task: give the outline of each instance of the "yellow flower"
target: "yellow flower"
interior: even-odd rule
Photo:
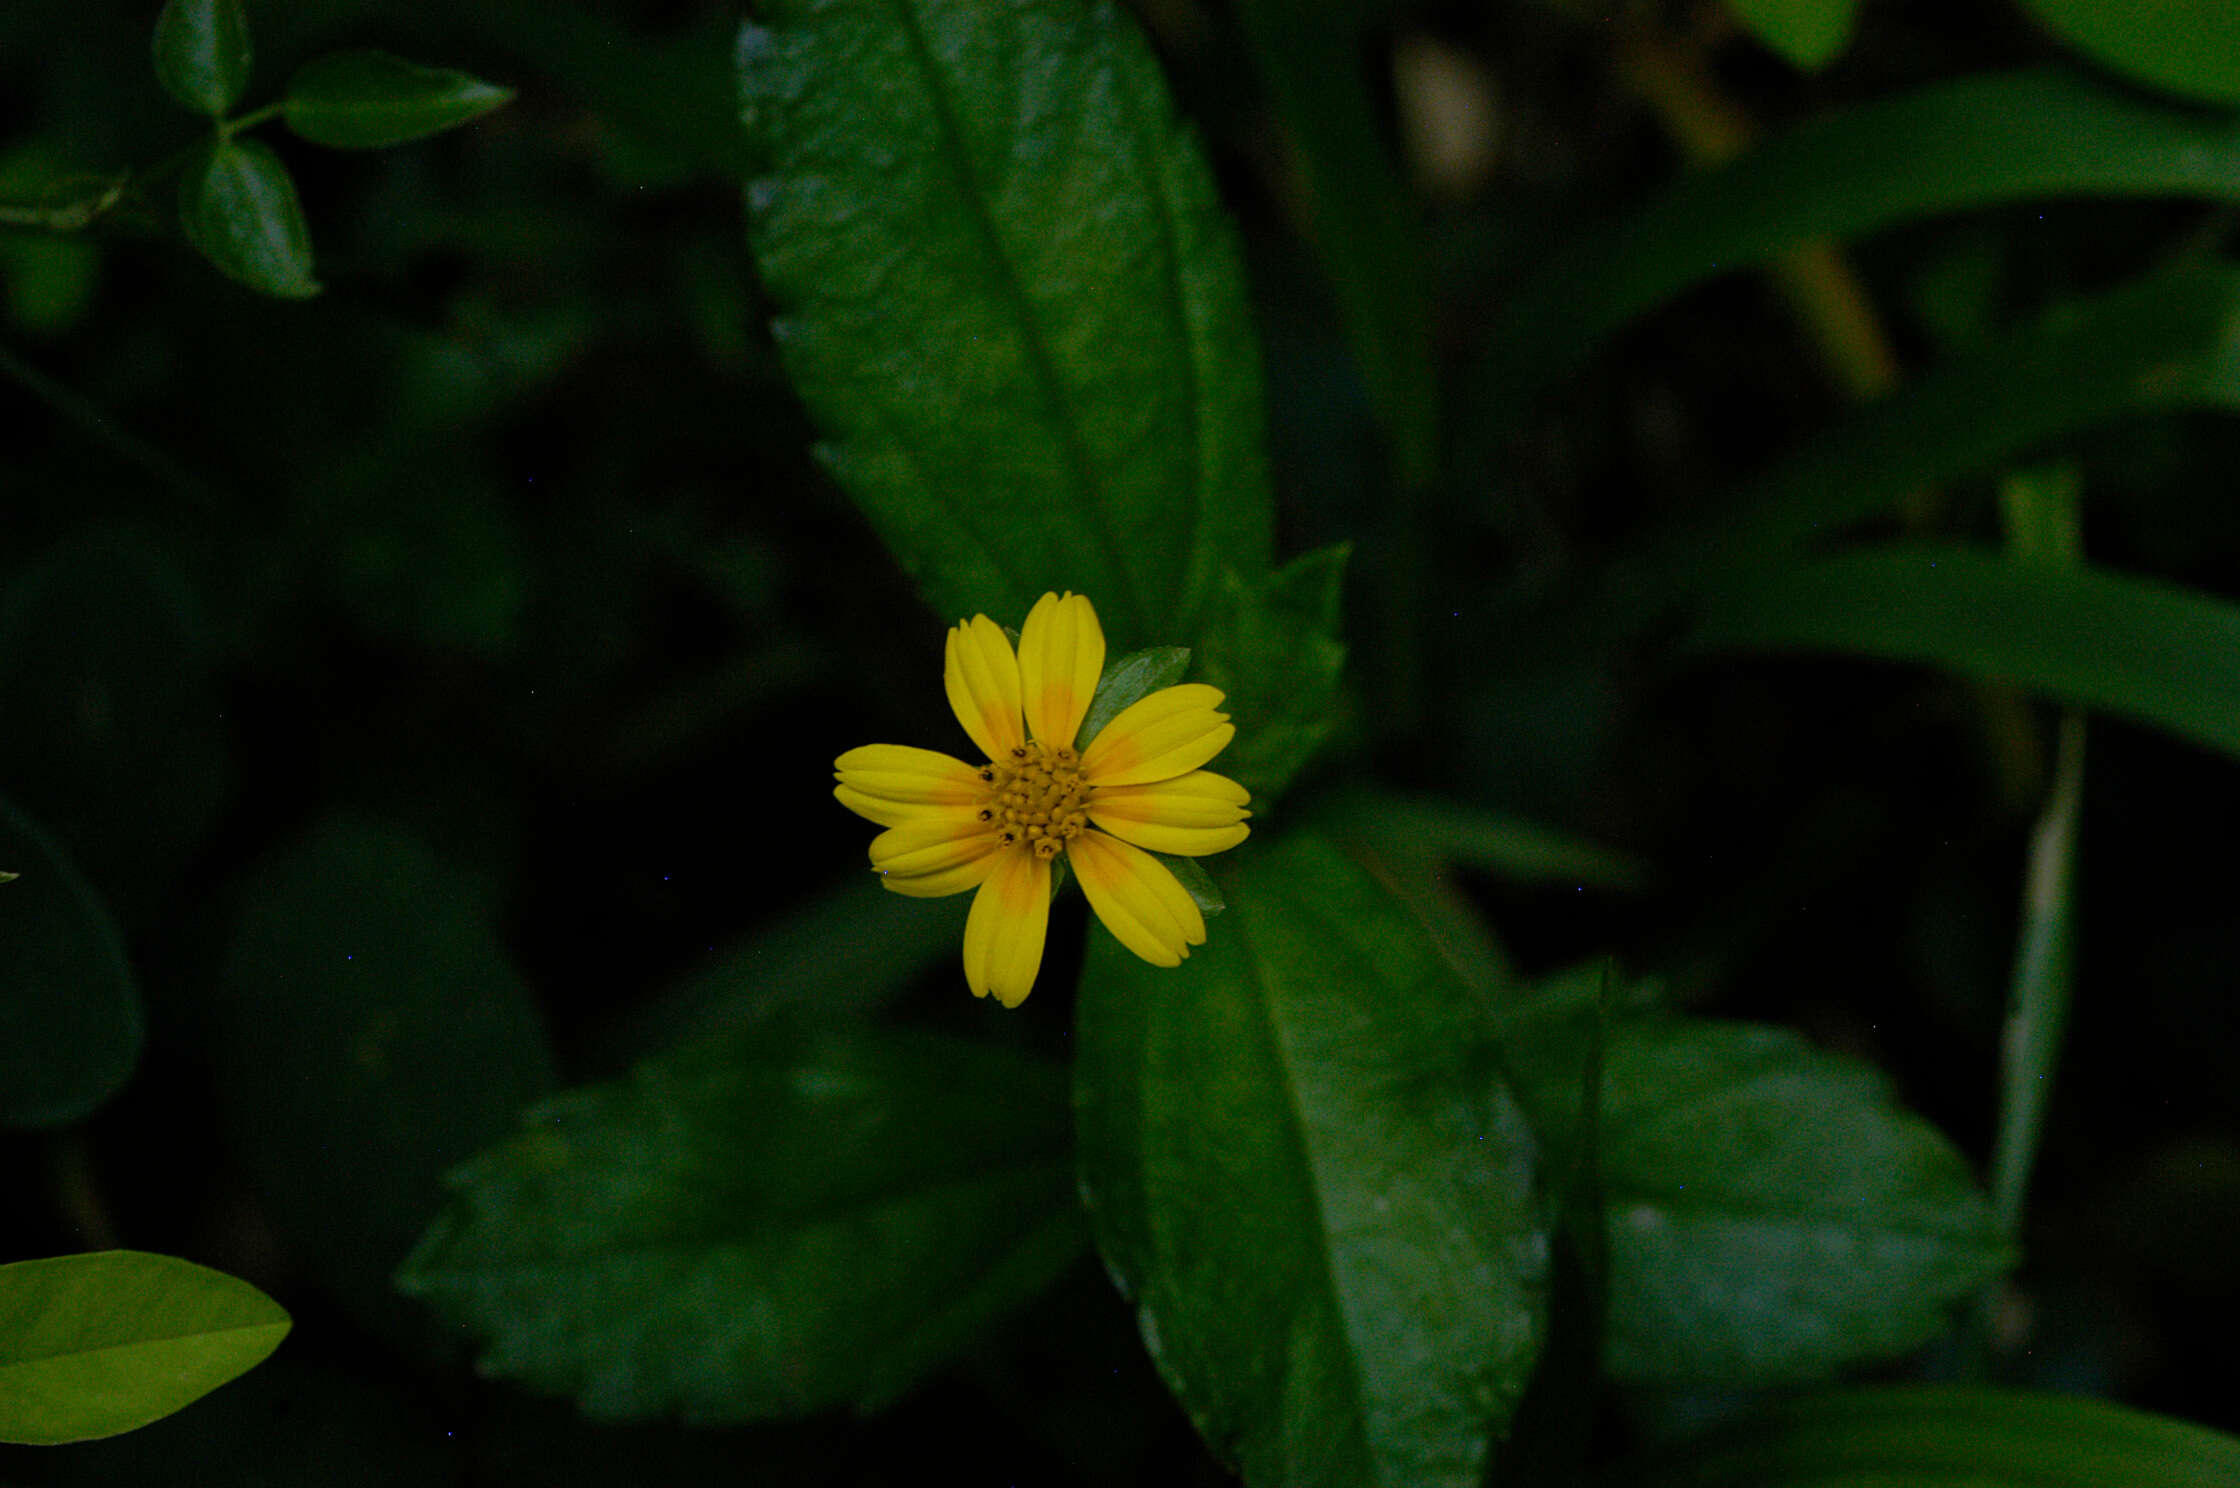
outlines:
[[[984,614],[956,626],[947,637],[945,684],[955,715],[989,762],[976,766],[935,751],[882,743],[857,748],[837,758],[835,798],[887,830],[872,841],[869,858],[888,890],[930,898],[976,889],[962,948],[965,974],[973,992],[1014,1008],[1030,993],[1043,954],[1055,860],[1065,856],[1097,916],[1123,945],[1153,965],[1176,966],[1206,935],[1203,917],[1187,891],[1153,852],[1196,857],[1227,850],[1246,839],[1249,795],[1239,783],[1201,768],[1235,736],[1217,689],[1188,683],[1151,693],[1120,712],[1082,748],[1075,745],[1103,669],[1106,645],[1094,608],[1082,595],[1045,593],[1026,618],[1016,655],[1005,632]]]

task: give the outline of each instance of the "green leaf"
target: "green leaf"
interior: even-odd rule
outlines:
[[[1465,864],[1517,882],[1566,882],[1615,889],[1638,888],[1645,876],[1643,865],[1626,854],[1532,823],[1440,798],[1407,796],[1372,788],[1351,790],[1325,806],[1332,828],[1372,842],[1406,846],[1444,861]]]
[[[2192,100],[2227,106],[2240,104],[2240,13],[2226,0],[2024,0],[2024,6],[2062,39],[2097,62],[2132,79]]]
[[[422,66],[379,50],[349,50],[318,57],[296,70],[280,103],[288,129],[307,141],[339,149],[381,148],[420,139],[466,123],[510,102],[514,92],[459,71]]]
[[[1438,404],[1423,261],[1416,226],[1421,209],[1395,167],[1376,108],[1365,85],[1364,40],[1357,18],[1346,6],[1300,7],[1285,0],[1241,0],[1235,9],[1256,67],[1288,137],[1310,219],[1311,241],[1328,278],[1367,394],[1392,448],[1401,485],[1420,488],[1437,477]]]
[[[356,1318],[400,1342],[417,1343],[418,1315],[393,1296],[388,1279],[443,1198],[442,1174],[510,1128],[520,1108],[553,1088],[553,1063],[537,1010],[506,953],[480,886],[413,836],[384,824],[336,816],[260,863],[241,887],[239,917],[221,975],[214,1048],[223,1116],[265,1208],[318,1278]]]
[[[1976,1387],[1906,1386],[1827,1393],[1784,1403],[1677,1446],[1622,1478],[1638,1488],[1922,1488],[2213,1488],[2240,1480],[2240,1440],[2196,1425],[2088,1399]]]
[[[1003,1313],[1042,1290],[1079,1257],[1085,1237],[1070,1179],[1064,1082],[1056,1070],[1002,1050],[909,1031],[864,1029],[845,1033],[733,1031],[643,1063],[626,1082],[574,1090],[529,1110],[521,1132],[452,1175],[457,1200],[427,1233],[399,1275],[399,1285],[487,1340],[482,1372],[572,1394],[593,1418],[728,1421],[794,1415],[842,1404],[877,1408],[977,1340]]]
[[[2240,758],[2240,607],[2151,579],[2009,559],[1963,547],[1900,544],[1734,576],[1704,601],[1686,643],[1695,652],[1727,650],[1832,651],[1927,663],[1971,676],[2012,683],[2056,699],[2143,721]]]
[[[1477,371],[1472,406],[1481,439],[1506,427],[1529,395],[1580,366],[1612,332],[1693,283],[1764,263],[1812,241],[1857,235],[1912,218],[2001,202],[2060,196],[2233,198],[2240,176],[2240,120],[2169,105],[2062,70],[1970,78],[1875,102],[1799,127],[1723,167],[1687,176],[1607,232],[1561,246],[1514,290],[1505,322]]]
[[[1043,591],[1088,593],[1121,646],[1194,634],[1227,567],[1254,577],[1266,566],[1270,539],[1257,356],[1235,247],[1209,172],[1135,26],[1108,0],[1026,0],[998,6],[903,0],[775,0],[738,48],[746,126],[768,169],[748,190],[750,234],[765,285],[783,313],[774,327],[795,385],[827,435],[824,458],[939,613],[1024,615]]]
[[[1488,1076],[1479,1016],[1412,922],[1364,872],[1315,835],[1295,832],[1225,874],[1229,911],[1181,969],[1159,969],[1094,936],[1077,1015],[1076,1099],[1082,1186],[1104,1257],[1136,1306],[1149,1352],[1210,1445],[1255,1483],[1473,1485],[1529,1374],[1537,1347],[1546,1240],[1531,1192],[1532,1146],[1515,1106]]]
[[[1350,546],[1339,544],[1297,557],[1275,573],[1250,581],[1228,574],[1219,606],[1197,652],[1203,680],[1221,689],[1238,734],[1215,765],[1251,790],[1256,811],[1264,812],[1316,753],[1335,726],[1346,647],[1339,637],[1341,588]]]
[[[81,1120],[121,1088],[137,1064],[143,1037],[141,1000],[118,933],[106,907],[54,841],[0,797],[0,862],[10,863],[14,882],[0,902],[0,1127],[55,1127]]]
[[[2240,408],[2240,360],[2233,333],[2240,324],[2240,269],[2220,264],[2181,264],[2096,298],[2068,304],[1980,350],[1938,366],[1910,387],[1857,413],[1718,506],[1716,517],[1651,539],[1606,567],[1581,611],[1562,610],[1544,632],[1558,648],[1630,634],[1686,594],[1717,594],[1745,573],[1805,543],[1893,513],[1906,493],[1989,472],[2047,441],[2138,411],[2194,407]]]
[[[321,289],[312,276],[313,259],[308,227],[291,177],[275,153],[260,140],[216,140],[200,150],[185,172],[181,187],[182,222],[189,241],[223,273],[261,293],[280,298],[309,298]]]
[[[0,1441],[44,1445],[83,1441],[129,1431],[169,1415],[260,1363],[276,1348],[292,1326],[288,1314],[255,1287],[219,1272],[176,1258],[125,1249],[0,1265]]]
[[[1833,60],[1851,40],[1859,0],[1729,0],[1736,14],[1760,40],[1801,69],[1815,72]]]
[[[1222,913],[1226,908],[1226,901],[1220,890],[1206,870],[1197,859],[1155,852],[1154,857],[1168,868],[1202,914],[1209,919]]]
[[[214,118],[224,115],[239,99],[249,79],[252,52],[248,23],[239,0],[167,0],[157,19],[153,37],[153,63],[160,83],[181,105]]]
[[[1815,1049],[1789,1030],[1676,1019],[1620,1022],[1607,1030],[1597,1142],[1609,1258],[1606,1366],[1621,1380],[1741,1384],[1804,1380],[1920,1345],[1943,1330],[1947,1306],[2001,1270],[2008,1259],[1986,1202],[1957,1151],[1933,1128],[1900,1108],[1877,1070]],[[1592,1031],[1584,1019],[1565,1024],[1535,1023],[1510,1038],[1508,1064],[1557,1169],[1579,1120],[1578,1046]]]
[[[1191,653],[1187,647],[1164,646],[1142,650],[1107,663],[1075,740],[1083,744],[1093,740],[1116,715],[1151,693],[1181,682],[1187,671]]]

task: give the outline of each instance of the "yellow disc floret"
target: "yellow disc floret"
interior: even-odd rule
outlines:
[[[1086,827],[1089,788],[1081,777],[1079,755],[1071,746],[1048,747],[1034,740],[1007,750],[1004,759],[990,762],[979,774],[993,788],[979,819],[999,825],[999,841],[1006,846],[1026,846],[1042,861],[1054,860]]]

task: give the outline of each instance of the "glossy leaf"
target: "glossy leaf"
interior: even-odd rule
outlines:
[[[2062,70],[1970,78],[1875,102],[1796,128],[1725,166],[1686,177],[1608,231],[1562,247],[1514,289],[1506,317],[1474,383],[1474,423],[1503,427],[1529,394],[1575,369],[1615,330],[1693,283],[1755,266],[1814,240],[1854,236],[1909,219],[1994,203],[2060,196],[2233,196],[2240,177],[2240,119],[2175,107]]]
[[[522,1106],[551,1090],[555,1076],[539,1014],[499,939],[479,884],[407,832],[381,823],[337,816],[259,863],[239,890],[240,913],[222,972],[214,1046],[223,1116],[267,1212],[320,1280],[357,1319],[397,1340],[415,1344],[417,1317],[390,1292],[389,1277],[443,1197],[441,1175],[508,1129]]]
[[[157,17],[153,40],[154,67],[160,84],[183,106],[214,118],[224,115],[240,98],[250,75],[252,48],[246,16],[239,0],[168,0]]]
[[[459,71],[422,66],[378,50],[341,51],[314,59],[296,71],[280,104],[289,129],[304,140],[335,148],[379,148],[410,142],[466,123],[510,102],[514,92]]]
[[[1220,604],[1198,650],[1201,679],[1221,689],[1238,733],[1216,765],[1251,790],[1256,810],[1264,812],[1314,756],[1335,725],[1346,649],[1340,637],[1340,591],[1350,548],[1338,545],[1300,556],[1276,572],[1251,582],[1229,574]]]
[[[1670,1449],[1649,1464],[1621,1474],[1622,1482],[1644,1488],[1928,1488],[2214,1488],[2240,1480],[2240,1440],[2193,1424],[2097,1400],[1981,1387],[1905,1386],[1827,1393],[1782,1403]]]
[[[1181,969],[1157,970],[1095,936],[1077,1015],[1076,1099],[1082,1186],[1105,1259],[1136,1307],[1147,1348],[1209,1444],[1255,1483],[1475,1485],[1537,1352],[1546,1240],[1531,1189],[1532,1147],[1513,1102],[1488,1078],[1476,1012],[1409,917],[1360,869],[1319,838],[1296,831],[1223,875],[1229,910]]]
[[[1734,12],[1759,39],[1802,70],[1817,70],[1833,60],[1849,42],[1856,20],[1858,0],[1729,0]]]
[[[141,999],[118,932],[106,907],[54,840],[0,797],[0,860],[13,878],[0,898],[0,1127],[54,1127],[78,1121],[99,1107],[129,1078],[139,1058],[143,1034]]]
[[[2098,63],[2139,82],[2197,101],[2227,106],[2240,104],[2240,12],[2225,0],[2024,0],[2024,7],[2063,40]]]
[[[279,298],[308,298],[321,288],[312,276],[313,259],[308,227],[291,177],[277,155],[260,140],[217,140],[200,150],[185,172],[181,185],[182,222],[189,241],[223,273],[259,292]]]
[[[1822,1377],[1847,1364],[1891,1355],[1926,1342],[1944,1328],[1946,1308],[1999,1271],[2008,1259],[1987,1204],[1959,1154],[1929,1124],[1899,1108],[1878,1071],[1814,1048],[1786,1029],[1693,1020],[1614,1023],[1606,1035],[1598,1143],[1609,1266],[1605,1355],[1612,1374],[1633,1381],[1765,1383]],[[1511,1037],[1508,1064],[1556,1166],[1567,1163],[1567,1134],[1578,1127],[1580,1044],[1591,1032],[1588,1020],[1533,1026]]]
[[[2240,606],[2147,578],[2013,560],[1962,547],[1905,544],[1876,548],[1736,576],[1704,599],[1687,643],[1692,650],[1832,651],[1933,664],[1966,675],[2012,683],[2059,700],[2146,722],[2240,758]]]
[[[34,1444],[78,1442],[129,1431],[171,1414],[258,1364],[276,1348],[292,1326],[287,1312],[250,1284],[181,1259],[129,1250],[112,1250],[0,1265],[0,1441]]]
[[[909,0],[778,0],[744,33],[739,55],[747,129],[768,166],[749,191],[749,231],[765,284],[783,314],[774,327],[795,385],[828,436],[823,457],[940,614],[1024,614],[1041,592],[1064,587],[1092,595],[1117,647],[1190,636],[1213,600],[1224,566],[1255,576],[1267,561],[1269,525],[1256,349],[1235,248],[1209,173],[1133,23],[1107,0],[1026,0],[994,7]]]
[[[398,1284],[487,1341],[482,1371],[574,1397],[593,1418],[733,1421],[884,1403],[979,1338],[991,1323],[1044,1288],[1079,1257],[1085,1237],[1070,1179],[1063,1077],[1005,1050],[912,1032],[784,1033],[765,1029],[723,1034],[643,1063],[627,1081],[572,1091],[528,1111],[521,1131],[452,1175],[456,1198],[403,1267]]]

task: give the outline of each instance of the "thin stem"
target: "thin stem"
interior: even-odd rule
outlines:
[[[0,227],[24,228],[60,234],[71,234],[84,230],[112,210],[124,197],[131,180],[129,174],[109,179],[93,194],[57,205],[45,206],[0,203]]]
[[[214,493],[206,483],[167,453],[116,424],[99,406],[22,359],[4,344],[0,344],[0,376],[13,381],[64,419],[132,465],[199,506],[208,507],[214,504]]]
[[[276,101],[231,119],[218,121],[216,128],[221,137],[229,140],[236,135],[253,129],[284,113],[284,102]]]

